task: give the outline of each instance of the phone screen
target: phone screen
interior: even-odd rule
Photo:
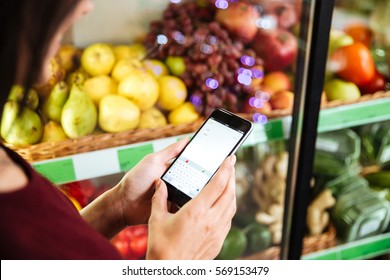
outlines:
[[[245,135],[245,132],[218,121],[217,119],[210,117],[207,121],[201,128],[168,170],[163,176],[162,179],[193,199],[207,183],[222,163],[226,157],[230,154]]]

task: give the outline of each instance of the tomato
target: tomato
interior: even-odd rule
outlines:
[[[370,47],[372,42],[373,34],[372,30],[367,26],[361,23],[353,23],[355,24],[351,24],[345,28],[345,32],[349,35],[354,39],[354,42],[360,42],[367,46],[368,47]]]
[[[147,225],[138,225],[136,226],[130,226],[124,229],[120,232],[113,238],[111,242],[117,249],[120,253],[124,259],[133,260],[140,259],[144,259],[146,255],[147,247],[148,233],[148,229]]]
[[[130,247],[133,254],[134,255],[140,257],[138,258],[145,257],[147,248],[148,234],[148,230],[147,226],[141,225],[137,226],[135,226],[131,227],[131,234],[129,238],[130,240]]]
[[[380,91],[384,91],[386,86],[387,81],[385,76],[380,73],[381,72],[376,71],[373,79],[368,82],[367,83],[362,85],[359,87],[362,94],[371,94]]]
[[[375,74],[375,65],[369,48],[362,43],[356,41],[356,43],[338,48],[331,56],[330,61],[334,68],[334,70],[338,76],[344,79],[352,82],[359,86],[363,85],[373,79]]]
[[[79,203],[82,208],[86,206],[90,202],[90,198],[94,193],[96,188],[91,180],[81,180],[81,181],[69,183],[61,185],[60,184],[60,189],[67,195],[73,198]]]

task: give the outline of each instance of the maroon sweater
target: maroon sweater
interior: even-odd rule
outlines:
[[[34,171],[30,165],[15,152],[2,146],[13,161],[23,168],[29,180],[28,185],[22,189],[8,193],[0,194],[0,256],[1,260],[13,259],[120,259],[121,257],[117,250],[110,244],[108,240],[86,223],[68,198],[47,180]]]

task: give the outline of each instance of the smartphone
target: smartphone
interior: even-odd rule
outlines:
[[[235,153],[248,136],[252,130],[252,123],[224,109],[218,109],[213,111],[183,150],[173,162],[161,178],[166,183],[168,190],[168,199],[180,207],[196,196],[210,180],[216,172],[226,157]]]

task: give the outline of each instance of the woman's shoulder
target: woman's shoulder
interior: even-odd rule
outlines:
[[[28,177],[21,166],[14,162],[9,156],[5,150],[1,146],[0,151],[0,194],[14,192],[22,189],[26,187],[28,183]]]

